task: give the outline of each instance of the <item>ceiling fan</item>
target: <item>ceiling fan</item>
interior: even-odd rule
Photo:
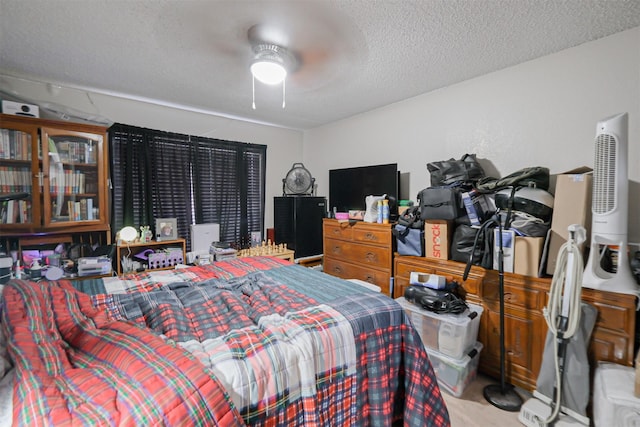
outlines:
[[[209,27],[205,30],[210,47],[215,55],[226,58],[237,71],[246,70],[246,76],[250,76],[249,69],[257,53],[274,49],[286,56],[287,66],[287,86],[297,92],[314,90],[323,87],[337,79],[345,78],[345,71],[356,65],[367,52],[363,35],[344,12],[323,2],[223,2],[215,3],[216,13],[227,15],[230,19],[215,27]]]

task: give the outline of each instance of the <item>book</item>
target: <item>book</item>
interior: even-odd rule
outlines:
[[[79,216],[81,220],[86,220],[90,218],[88,218],[87,203],[87,199],[81,199],[80,202],[80,214]]]
[[[93,207],[93,199],[89,198],[87,200],[86,198],[87,210],[87,219],[89,220],[93,220],[97,218],[94,218]]]
[[[15,207],[15,200],[8,200],[7,203],[7,212],[6,223],[8,224],[12,224],[16,222],[15,220],[17,211]]]
[[[20,212],[20,223],[29,223],[30,221],[29,214],[30,206],[30,202],[29,202],[25,200],[20,200],[19,202]]]

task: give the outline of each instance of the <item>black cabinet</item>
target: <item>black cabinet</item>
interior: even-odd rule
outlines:
[[[323,249],[322,230],[322,221],[327,212],[326,205],[326,197],[298,196],[274,197],[274,231],[276,244],[286,243],[289,249],[294,250],[296,258],[300,258],[322,254]]]

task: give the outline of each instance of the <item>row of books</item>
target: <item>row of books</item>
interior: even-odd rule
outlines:
[[[54,194],[83,194],[88,192],[93,193],[97,192],[97,183],[93,182],[86,183],[86,174],[78,170],[64,169],[55,167],[51,167],[49,173],[49,191]],[[31,168],[8,166],[0,166],[0,192],[5,193],[23,192],[32,193],[32,185]]]
[[[51,166],[49,174],[49,191],[53,194],[81,194],[86,193],[86,178],[84,173],[78,170],[64,169],[52,167]]]
[[[97,149],[93,140],[87,140],[82,142],[74,141],[61,141],[55,142],[50,139],[49,142],[49,149],[51,153],[57,153],[57,158],[62,162],[79,163],[96,164],[97,160]]]
[[[31,160],[31,135],[27,133],[20,131],[8,129],[0,129],[0,159]]]
[[[31,193],[32,187],[31,169],[26,167],[0,166],[0,192],[6,193],[25,192]]]
[[[79,201],[67,201],[68,216],[68,220],[72,221],[93,220],[98,218],[97,206],[95,209],[93,203],[93,199],[89,198],[86,198]]]
[[[5,224],[23,224],[31,222],[31,201],[25,200],[10,200],[1,202],[0,209],[0,223]]]

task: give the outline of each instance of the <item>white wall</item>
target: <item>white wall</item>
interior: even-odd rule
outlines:
[[[130,100],[89,91],[65,88],[59,88],[54,96],[46,85],[29,80],[6,77],[2,77],[3,88],[27,99],[37,100],[41,103],[52,103],[61,104],[83,112],[103,117],[115,122],[142,127],[197,136],[202,136],[220,139],[266,145],[267,149],[265,212],[265,229],[273,226],[273,196],[282,196],[282,180],[293,164],[301,161],[303,135],[301,131],[285,129],[226,118],[198,112],[192,112],[135,100]]]
[[[629,113],[630,242],[640,242],[640,27],[621,33],[407,100],[306,132],[304,136],[304,165],[315,175],[319,194],[328,196],[328,169],[397,162],[401,171],[410,173],[409,194],[414,201],[418,191],[430,185],[426,162],[458,157],[466,153],[476,153],[478,157],[490,161],[502,176],[528,166],[547,166],[553,175],[583,165],[593,167],[593,154],[596,123],[601,119],[620,112]]]

